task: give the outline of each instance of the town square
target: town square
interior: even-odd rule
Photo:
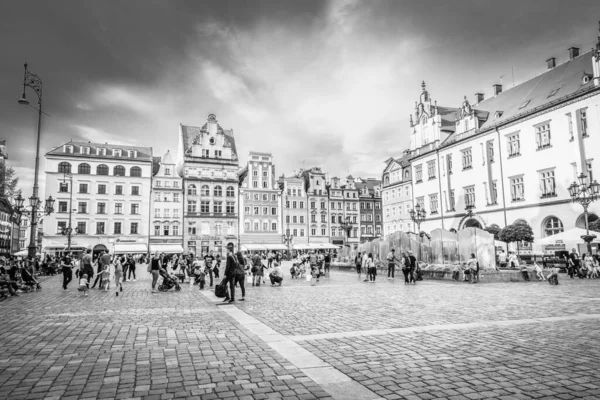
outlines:
[[[469,1],[266,0],[90,1],[20,2],[10,0],[0,4],[0,78],[0,399],[600,399],[600,182],[600,5],[593,1]]]

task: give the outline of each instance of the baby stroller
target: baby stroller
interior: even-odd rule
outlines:
[[[21,290],[28,292],[34,290],[41,290],[41,286],[29,272],[26,268],[22,268],[20,272],[21,278],[19,284]]]
[[[178,282],[176,278],[176,277],[169,276],[165,270],[161,268],[160,272],[160,276],[161,275],[163,279],[162,283],[158,286],[158,290],[161,291],[167,291],[175,287],[175,291],[180,291],[181,287]]]

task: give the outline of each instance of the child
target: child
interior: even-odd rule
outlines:
[[[538,279],[538,280],[543,281],[545,280],[545,278],[543,274],[543,271],[541,267],[535,260],[534,263],[534,270]]]
[[[110,275],[109,266],[105,265],[103,270],[101,274],[101,288],[104,288],[104,291],[108,291],[110,288]]]
[[[556,268],[552,268],[550,275],[547,278],[549,284],[554,285],[558,285],[558,268],[554,267]]]
[[[87,274],[83,274],[82,278],[80,279],[79,284],[78,291],[80,291],[84,292],[84,296],[88,296],[88,287],[89,283],[88,282],[88,278]]]
[[[452,280],[459,281],[459,276],[461,268],[460,269],[460,264],[455,264],[454,268],[453,269]]]

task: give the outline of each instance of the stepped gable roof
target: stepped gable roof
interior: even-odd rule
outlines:
[[[189,149],[190,149],[197,135],[208,134],[207,127],[208,123],[206,123],[201,127],[189,126],[181,124],[182,138],[184,149],[184,154]],[[217,134],[223,134],[225,138],[224,143],[224,147],[228,147],[232,149],[233,154],[237,155],[237,150],[233,130],[224,130],[217,122]]]
[[[152,161],[152,149],[148,147],[133,146],[116,144],[83,142],[77,141],[70,141],[57,146],[45,154],[48,155],[62,155],[91,157],[95,158],[133,160],[133,159],[127,156],[127,151],[130,150],[137,151],[137,156],[135,160]],[[63,145],[73,145],[73,153],[63,153]],[[96,148],[103,148],[107,149],[107,155],[96,155]],[[123,150],[122,156],[118,157],[112,155],[112,149]],[[81,147],[90,147],[90,154],[81,154]]]
[[[546,71],[541,74],[518,85],[508,89],[495,96],[478,103],[474,108],[477,112],[489,112],[488,120],[480,126],[480,131],[490,126],[510,119],[521,114],[530,112],[539,107],[544,106],[580,91],[587,89],[594,84],[591,78],[585,85],[583,81],[584,75],[592,76],[592,52],[590,51],[575,58]],[[495,118],[497,112],[503,113],[499,118]]]

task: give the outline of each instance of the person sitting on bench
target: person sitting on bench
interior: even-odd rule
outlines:
[[[7,287],[9,292],[12,296],[18,296],[17,289],[18,291],[18,287],[17,283],[11,280],[9,275],[4,267],[0,267],[0,288],[3,287]]]
[[[280,287],[282,284],[283,279],[283,275],[280,267],[279,265],[276,261],[273,263],[274,267],[273,271],[269,274],[269,277],[271,281],[271,286],[274,286],[278,282]]]

